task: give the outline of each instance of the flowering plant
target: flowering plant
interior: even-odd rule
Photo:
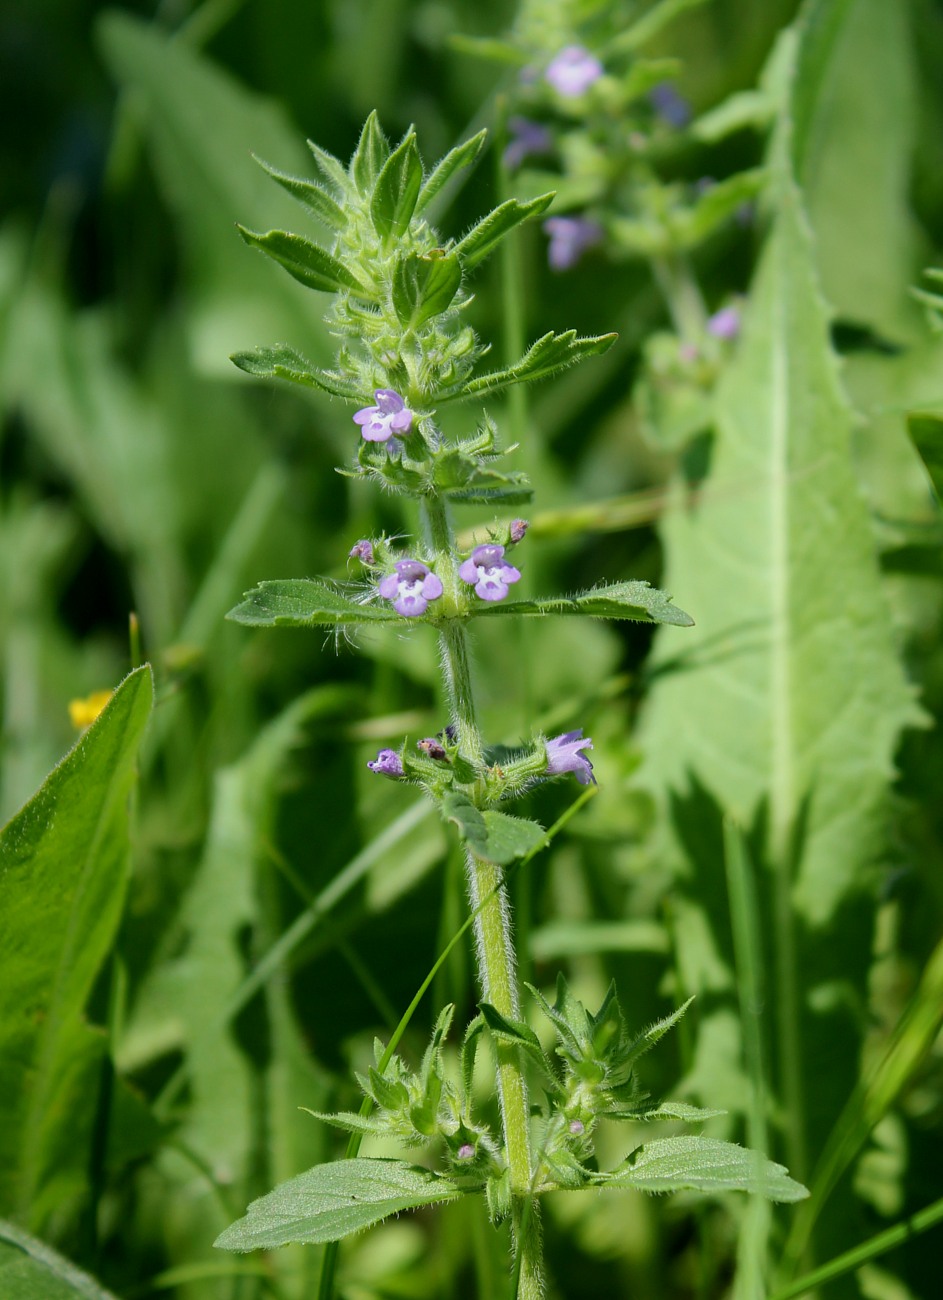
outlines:
[[[612,1172],[601,1173],[593,1166],[592,1134],[600,1117],[702,1119],[709,1113],[676,1104],[650,1105],[635,1081],[634,1062],[680,1017],[680,1011],[633,1039],[626,1032],[614,991],[593,1016],[561,985],[553,1008],[536,995],[560,1040],[561,1076],[522,1017],[507,896],[508,875],[547,842],[544,827],[503,808],[536,783],[571,773],[586,787],[596,783],[583,730],[534,737],[496,762],[479,729],[469,651],[469,624],[475,617],[566,615],[691,625],[691,618],[645,582],[618,579],[575,594],[515,596],[524,576],[516,560],[527,529],[523,519],[487,524],[489,539],[464,552],[456,540],[452,513],[459,504],[500,507],[529,499],[525,476],[505,468],[496,425],[486,413],[466,437],[448,441],[436,414],[444,403],[487,397],[517,384],[543,379],[608,348],[615,337],[547,333],[506,369],[480,372],[486,349],[465,320],[469,275],[515,227],[545,211],[553,195],[506,200],[458,240],[443,239],[428,221],[429,204],[453,175],[474,163],[485,142],[483,133],[456,147],[427,173],[411,131],[393,148],[371,114],[349,167],[312,145],[321,180],[315,182],[267,169],[330,233],[330,248],[292,233],[242,231],[243,237],[308,287],[333,294],[327,319],[341,343],[333,369],[319,369],[287,347],[268,347],[233,358],[247,372],[319,388],[356,406],[352,419],[359,432],[354,459],[340,471],[416,500],[422,529],[403,546],[382,537],[358,539],[349,550],[366,574],[366,589],[321,580],[268,580],[249,593],[229,617],[256,627],[428,626],[439,641],[449,719],[438,736],[380,751],[368,765],[373,774],[423,787],[463,842],[482,993],[480,1013],[464,1033],[460,1082],[449,1079],[442,1052],[454,1008],[443,1010],[419,1072],[412,1075],[390,1046],[378,1045],[375,1066],[360,1081],[366,1100],[360,1113],[320,1117],[354,1134],[347,1160],[317,1167],[259,1200],[217,1243],[237,1251],[298,1241],[330,1242],[402,1209],[484,1192],[493,1220],[511,1217],[520,1296],[534,1300],[544,1291],[537,1194],[560,1187],[629,1186],[658,1190],[711,1183],[717,1187],[749,1187],[787,1201],[805,1194],[783,1171],[727,1143],[694,1137],[649,1143]],[[354,1158],[362,1134],[390,1134],[412,1145],[444,1145],[446,1167],[437,1173],[400,1162]],[[474,1115],[469,1085],[477,1046],[485,1034],[492,1040],[502,1129],[496,1133]],[[560,94],[577,95],[590,88],[593,62],[563,51]],[[532,1140],[528,1074],[536,1070],[546,1094],[540,1137]]]

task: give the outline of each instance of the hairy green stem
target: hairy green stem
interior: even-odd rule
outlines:
[[[539,1211],[530,1193],[532,1178],[527,1088],[519,1049],[499,1042],[495,1046],[498,1092],[512,1194],[512,1221],[518,1264],[517,1300],[540,1300],[544,1290]],[[466,847],[467,890],[475,919],[476,952],[482,996],[505,1017],[520,1019],[516,965],[509,904],[503,868],[477,857]],[[467,629],[460,621],[450,618],[440,628],[440,651],[451,718],[463,756],[479,765],[483,763],[484,749],[475,709]],[[423,504],[428,536],[436,557],[436,572],[443,583],[445,600],[455,601],[459,595],[454,536],[445,501],[427,497]]]

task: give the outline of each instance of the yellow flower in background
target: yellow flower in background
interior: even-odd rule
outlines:
[[[94,691],[86,697],[70,700],[68,707],[70,719],[73,726],[79,730],[84,730],[92,724],[106,706],[113,693],[112,689]]]

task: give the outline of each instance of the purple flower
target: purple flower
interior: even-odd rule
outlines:
[[[548,260],[550,267],[557,271],[567,270],[577,263],[586,249],[602,240],[603,230],[597,222],[584,218],[559,216],[547,219],[543,224],[543,228],[549,237]]]
[[[404,435],[410,432],[414,415],[405,405],[404,399],[394,390],[375,390],[376,406],[363,408],[354,414],[353,421],[360,426],[363,438],[372,442],[385,442],[395,435]]]
[[[657,116],[670,126],[680,129],[688,125],[692,115],[690,103],[668,82],[664,82],[655,86],[648,96]]]
[[[572,771],[579,782],[585,785],[596,784],[591,763],[580,751],[594,748],[591,739],[584,739],[582,728],[561,735],[545,742],[547,762],[547,776],[554,776]]]
[[[546,69],[544,77],[563,97],[572,98],[580,96],[604,74],[603,64],[582,46],[572,45],[564,48],[555,56]]]
[[[397,779],[401,778],[405,774],[400,754],[388,747],[379,751],[375,760],[367,761],[367,767],[374,773]]]
[[[505,149],[503,159],[505,166],[510,170],[517,169],[527,156],[549,153],[553,146],[553,137],[551,131],[545,126],[520,116],[512,116],[508,121],[508,126],[513,137]]]
[[[727,306],[710,317],[707,323],[708,332],[715,337],[726,340],[733,340],[738,336],[741,325],[740,313],[735,306]]]
[[[374,549],[371,542],[366,539],[361,539],[356,542],[349,552],[349,557],[358,559],[365,565],[370,566],[374,565],[375,561]]]
[[[447,759],[447,753],[445,749],[441,744],[438,738],[428,737],[417,741],[417,748],[428,755],[428,757],[437,761],[443,761]]]
[[[405,617],[420,616],[425,613],[429,603],[442,595],[443,587],[439,578],[421,561],[406,559],[394,563],[394,572],[384,577],[379,584],[379,593],[381,597],[392,602],[395,610]]]
[[[509,526],[509,540],[511,544],[516,544],[522,541],[529,527],[529,522],[522,519],[513,519]]]
[[[582,1121],[578,1119],[574,1119],[569,1124],[569,1131],[572,1136],[582,1136],[585,1132],[585,1126]]]
[[[473,1159],[475,1155],[475,1147],[470,1143],[465,1142],[459,1147],[456,1153],[456,1159],[466,1161]]]
[[[476,593],[481,599],[493,602],[503,600],[508,593],[509,585],[520,580],[521,575],[518,569],[504,561],[504,546],[492,544],[484,544],[475,548],[468,559],[460,567],[459,576],[464,582],[474,585]]]

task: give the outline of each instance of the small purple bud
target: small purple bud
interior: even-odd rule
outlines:
[[[475,1147],[470,1143],[463,1143],[458,1149],[455,1157],[459,1160],[467,1161],[473,1159],[475,1155]]]
[[[463,582],[474,585],[476,593],[481,599],[494,602],[502,600],[507,596],[509,585],[518,582],[521,577],[520,570],[504,561],[504,547],[496,544],[484,544],[477,546],[459,568],[459,576]]]
[[[726,340],[733,340],[739,335],[741,324],[740,312],[733,306],[729,306],[720,310],[710,317],[707,323],[708,332],[715,337]]]
[[[405,773],[400,755],[394,750],[386,748],[379,751],[375,760],[367,761],[367,766],[372,772],[395,779],[401,778]]]
[[[359,559],[364,565],[371,566],[375,564],[374,550],[371,542],[366,539],[361,539],[353,546],[349,552],[349,557]]]
[[[569,1125],[569,1131],[572,1136],[582,1136],[585,1132],[585,1126],[582,1121],[578,1119],[573,1119]]]
[[[545,742],[548,777],[573,772],[579,782],[585,785],[596,784],[591,763],[580,751],[593,748],[592,739],[584,739],[582,728],[561,735]]]
[[[585,218],[560,216],[548,218],[543,224],[544,231],[549,236],[548,261],[552,270],[559,271],[570,269],[579,261],[584,251],[602,240],[603,232],[602,227],[595,221]]]
[[[508,121],[508,127],[513,137],[505,148],[503,159],[505,166],[510,170],[517,169],[528,156],[549,153],[553,147],[553,136],[548,127],[520,116],[512,116]]]
[[[446,751],[437,738],[430,737],[417,741],[417,748],[436,761],[441,761],[447,758]]]
[[[378,585],[379,595],[392,603],[395,610],[406,618],[424,615],[430,602],[440,597],[444,591],[441,581],[422,561],[405,559],[394,563],[394,572],[385,576]]]
[[[529,527],[529,522],[522,519],[514,519],[509,526],[509,544],[516,544],[522,541]]]
[[[648,96],[657,116],[668,125],[678,129],[685,127],[691,119],[692,113],[690,103],[668,82],[663,82],[653,88]]]
[[[413,412],[407,409],[403,398],[395,390],[375,390],[376,406],[359,409],[352,418],[355,423],[361,426],[361,432],[364,439],[373,442],[386,442],[395,435],[404,436],[410,433],[414,417]]]
[[[545,78],[557,91],[563,97],[574,98],[584,94],[604,73],[603,65],[599,60],[583,47],[575,45],[564,47],[551,61],[544,73]]]

